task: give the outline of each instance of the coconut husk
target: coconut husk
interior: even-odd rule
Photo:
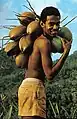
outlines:
[[[63,49],[62,44],[61,37],[57,36],[55,37],[51,40],[51,42],[52,52],[55,53],[63,53]]]
[[[22,14],[17,16],[19,20],[22,25],[26,26],[31,22],[35,20],[36,18],[35,14],[31,12],[23,12]]]
[[[20,51],[18,42],[10,42],[8,43],[7,43],[4,49],[4,50],[7,54],[9,56],[17,56],[15,55],[19,54]]]
[[[69,41],[72,40],[72,34],[70,30],[68,29],[70,28],[65,27],[61,27],[58,34],[60,37],[64,38]]]
[[[28,53],[31,46],[32,46],[34,41],[33,42],[34,38],[33,41],[31,36],[32,35],[26,35],[28,36],[24,36],[20,39],[19,43],[19,47],[22,53],[23,52],[27,52],[28,50]]]
[[[20,39],[25,33],[26,35],[26,27],[22,25],[18,26],[17,26],[10,30],[9,35],[10,39],[16,41]]]
[[[29,55],[24,53],[22,53],[18,54],[15,58],[15,62],[17,67],[22,68],[26,68],[27,70],[28,66],[28,63]]]
[[[35,37],[37,37],[41,35],[42,33],[42,29],[39,23],[39,21],[35,20],[36,21],[32,21],[27,27],[27,33],[30,34],[34,34]]]

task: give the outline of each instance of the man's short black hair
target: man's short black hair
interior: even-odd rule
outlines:
[[[44,8],[41,13],[40,18],[41,21],[45,22],[47,17],[48,16],[53,15],[61,17],[60,14],[59,10],[57,8],[50,6],[45,8]]]

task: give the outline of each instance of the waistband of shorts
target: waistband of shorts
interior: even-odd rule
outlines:
[[[33,83],[38,84],[42,84],[45,88],[45,86],[44,82],[39,79],[35,78],[27,78],[23,80],[21,84],[21,86],[22,86],[27,83],[30,83],[28,84],[32,83],[35,84]]]
[[[35,78],[25,78],[24,81],[36,81],[39,82],[37,81],[43,82],[39,79]]]
[[[25,82],[37,82],[38,83],[39,82],[43,84],[44,86],[44,82],[39,79],[35,78],[26,78],[22,81]]]

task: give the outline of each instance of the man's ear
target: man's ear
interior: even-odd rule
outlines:
[[[40,24],[42,28],[46,25],[41,21],[40,20]]]

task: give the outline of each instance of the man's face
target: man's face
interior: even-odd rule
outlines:
[[[50,15],[52,16],[47,16],[47,18],[44,24],[43,31],[44,29],[44,33],[48,34],[48,35],[53,37],[57,35],[58,33],[59,28],[60,24],[60,17],[58,16]]]

